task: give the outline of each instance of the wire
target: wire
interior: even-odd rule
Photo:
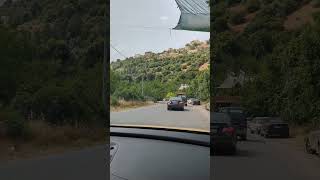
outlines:
[[[113,49],[122,56],[127,59],[128,57],[121,52],[121,51],[116,48],[110,43],[110,47]]]

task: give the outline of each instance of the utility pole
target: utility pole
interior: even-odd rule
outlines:
[[[141,87],[142,85],[141,89],[142,93],[141,91],[142,94],[143,99],[145,97],[144,94],[144,76],[142,76],[142,82]],[[147,66],[145,62],[145,76],[147,72]]]

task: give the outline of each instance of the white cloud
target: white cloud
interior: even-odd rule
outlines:
[[[160,19],[164,21],[169,19],[168,18],[167,16],[166,16],[161,16]]]

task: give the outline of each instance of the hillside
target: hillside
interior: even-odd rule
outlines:
[[[165,95],[171,91],[175,92],[179,88],[180,84],[193,84],[197,78],[202,74],[209,72],[208,66],[209,58],[209,46],[208,42],[192,41],[183,48],[177,49],[169,49],[160,53],[147,52],[143,55],[137,55],[124,60],[111,63],[111,70],[115,73],[124,81],[130,82],[134,84],[138,84],[137,87],[141,92],[141,82],[144,81],[147,95],[157,99],[161,99],[165,97]],[[151,86],[158,86],[153,89],[159,90],[158,93],[151,93],[152,89]],[[202,98],[208,98],[208,92],[205,97],[203,94]],[[193,95],[196,92],[189,92]],[[148,86],[150,86],[149,93],[148,92]],[[118,95],[122,93],[116,92]],[[137,90],[139,95],[139,90]]]
[[[217,26],[213,28],[223,29],[221,30],[228,29],[234,32],[241,33],[245,30],[247,26],[254,22],[258,19],[267,16],[272,16],[277,18],[282,21],[281,23],[285,29],[290,31],[298,29],[304,26],[302,25],[313,23],[313,13],[318,12],[319,10],[319,2],[316,0],[285,0],[281,1],[277,0],[248,0],[244,1],[235,0],[231,1],[223,2],[218,0],[214,7],[213,14],[214,18],[218,18]]]
[[[75,126],[80,123],[84,126],[97,125],[101,127],[105,125],[104,110],[102,104],[102,65],[104,44],[105,8],[103,0],[31,0],[7,0],[1,8],[2,12],[0,22],[0,121],[4,121],[3,117],[9,112],[14,116],[8,123],[18,124],[13,131],[19,133],[24,132],[28,122],[34,120],[41,120],[45,123],[64,126],[69,125]],[[3,19],[6,19],[5,23],[1,23]]]
[[[145,54],[123,60],[124,61],[111,62],[111,68],[115,71],[122,75],[129,75],[135,82],[135,80],[139,81],[146,75],[145,77],[147,81],[152,80],[158,80],[164,82],[176,80],[181,82],[184,81],[187,83],[194,78],[197,74],[201,66],[209,61],[209,46],[208,42],[193,41],[193,42],[187,44],[185,48],[177,49],[169,49],[163,52],[159,53],[146,52]]]
[[[253,80],[236,89],[231,92],[226,92],[235,95],[241,95],[244,106],[255,115],[264,116],[280,116],[287,121],[298,124],[313,123],[319,123],[320,112],[317,104],[320,100],[318,92],[320,88],[318,80],[320,72],[319,66],[320,60],[319,47],[320,33],[320,1],[316,0],[249,0],[243,1],[237,0],[223,1],[218,0],[213,6],[212,11],[213,16],[212,21],[212,25],[215,35],[212,41],[214,42],[212,49],[214,54],[215,71],[213,83],[220,84],[227,76],[229,71],[238,74],[242,71]]]

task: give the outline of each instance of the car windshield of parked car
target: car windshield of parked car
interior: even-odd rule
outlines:
[[[110,66],[110,124],[114,126],[156,127],[160,127],[178,129],[191,129],[197,131],[209,131],[210,127],[209,112],[207,105],[210,99],[210,42],[210,33],[203,31],[187,31],[181,30],[167,31],[176,27],[180,19],[181,11],[176,1],[151,0],[150,2],[145,0],[110,0],[110,25]],[[200,100],[200,102],[192,102],[188,101],[191,97]],[[152,9],[149,13],[136,13]],[[124,16],[124,11],[131,16]],[[168,101],[181,101],[181,103],[171,102]]]

